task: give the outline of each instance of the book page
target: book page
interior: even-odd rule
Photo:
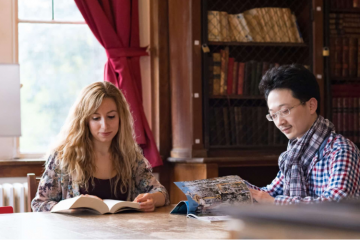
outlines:
[[[140,208],[139,203],[136,203],[128,201],[124,201],[108,199],[104,199],[103,201],[108,207],[110,212],[113,213],[121,211],[130,210],[136,210]]]
[[[231,205],[235,205],[247,203],[252,204],[253,202],[251,194],[245,182],[238,176],[227,176],[218,178],[181,182],[174,182],[185,194],[188,200],[189,208],[189,212],[197,215],[202,214],[214,214],[218,208],[225,206]]]
[[[51,211],[52,212],[57,212],[65,210],[80,208],[88,208],[93,209],[97,211],[101,214],[103,214],[109,212],[107,205],[103,203],[104,202],[96,198],[81,196],[72,198],[63,200],[56,204]]]

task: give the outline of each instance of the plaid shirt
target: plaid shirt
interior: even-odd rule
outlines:
[[[248,187],[258,190],[267,192],[270,195],[275,198],[275,204],[280,205],[303,203],[312,203],[326,201],[339,201],[347,197],[360,197],[360,151],[351,141],[339,134],[332,132],[323,150],[323,158],[318,160],[318,154],[315,154],[311,162],[307,171],[307,182],[308,196],[303,198],[299,197],[292,197],[283,195],[284,175],[280,170],[273,182],[262,189],[248,183]]]

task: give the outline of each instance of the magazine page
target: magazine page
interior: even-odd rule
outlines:
[[[207,222],[213,222],[228,221],[232,219],[230,216],[198,216],[194,214],[188,214],[187,216],[188,218],[192,218]]]
[[[188,200],[189,213],[192,213],[198,215],[216,214],[216,210],[221,207],[225,206],[243,204],[245,203],[252,204],[253,202],[251,194],[245,182],[238,176],[231,175],[233,176],[228,176],[216,178],[182,182],[175,182],[176,185],[183,191],[186,196]]]

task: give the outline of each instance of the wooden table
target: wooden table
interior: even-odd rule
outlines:
[[[183,215],[174,215],[169,213],[174,206],[168,206],[157,209],[155,212],[147,213],[137,212],[101,215],[95,215],[87,211],[77,212],[76,214],[34,213],[26,213],[4,214],[0,214],[0,239],[69,239],[91,239],[95,238],[100,239],[110,239],[157,238],[161,239],[166,238],[180,238],[184,239],[193,238],[228,238],[230,234],[226,230],[228,222],[221,222],[209,223],[187,218]]]

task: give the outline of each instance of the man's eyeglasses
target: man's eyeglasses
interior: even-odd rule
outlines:
[[[290,108],[280,110],[272,114],[267,114],[266,117],[268,121],[275,121],[280,115],[280,117],[284,117],[290,115],[290,110],[304,103],[302,102],[300,102],[300,103]]]

